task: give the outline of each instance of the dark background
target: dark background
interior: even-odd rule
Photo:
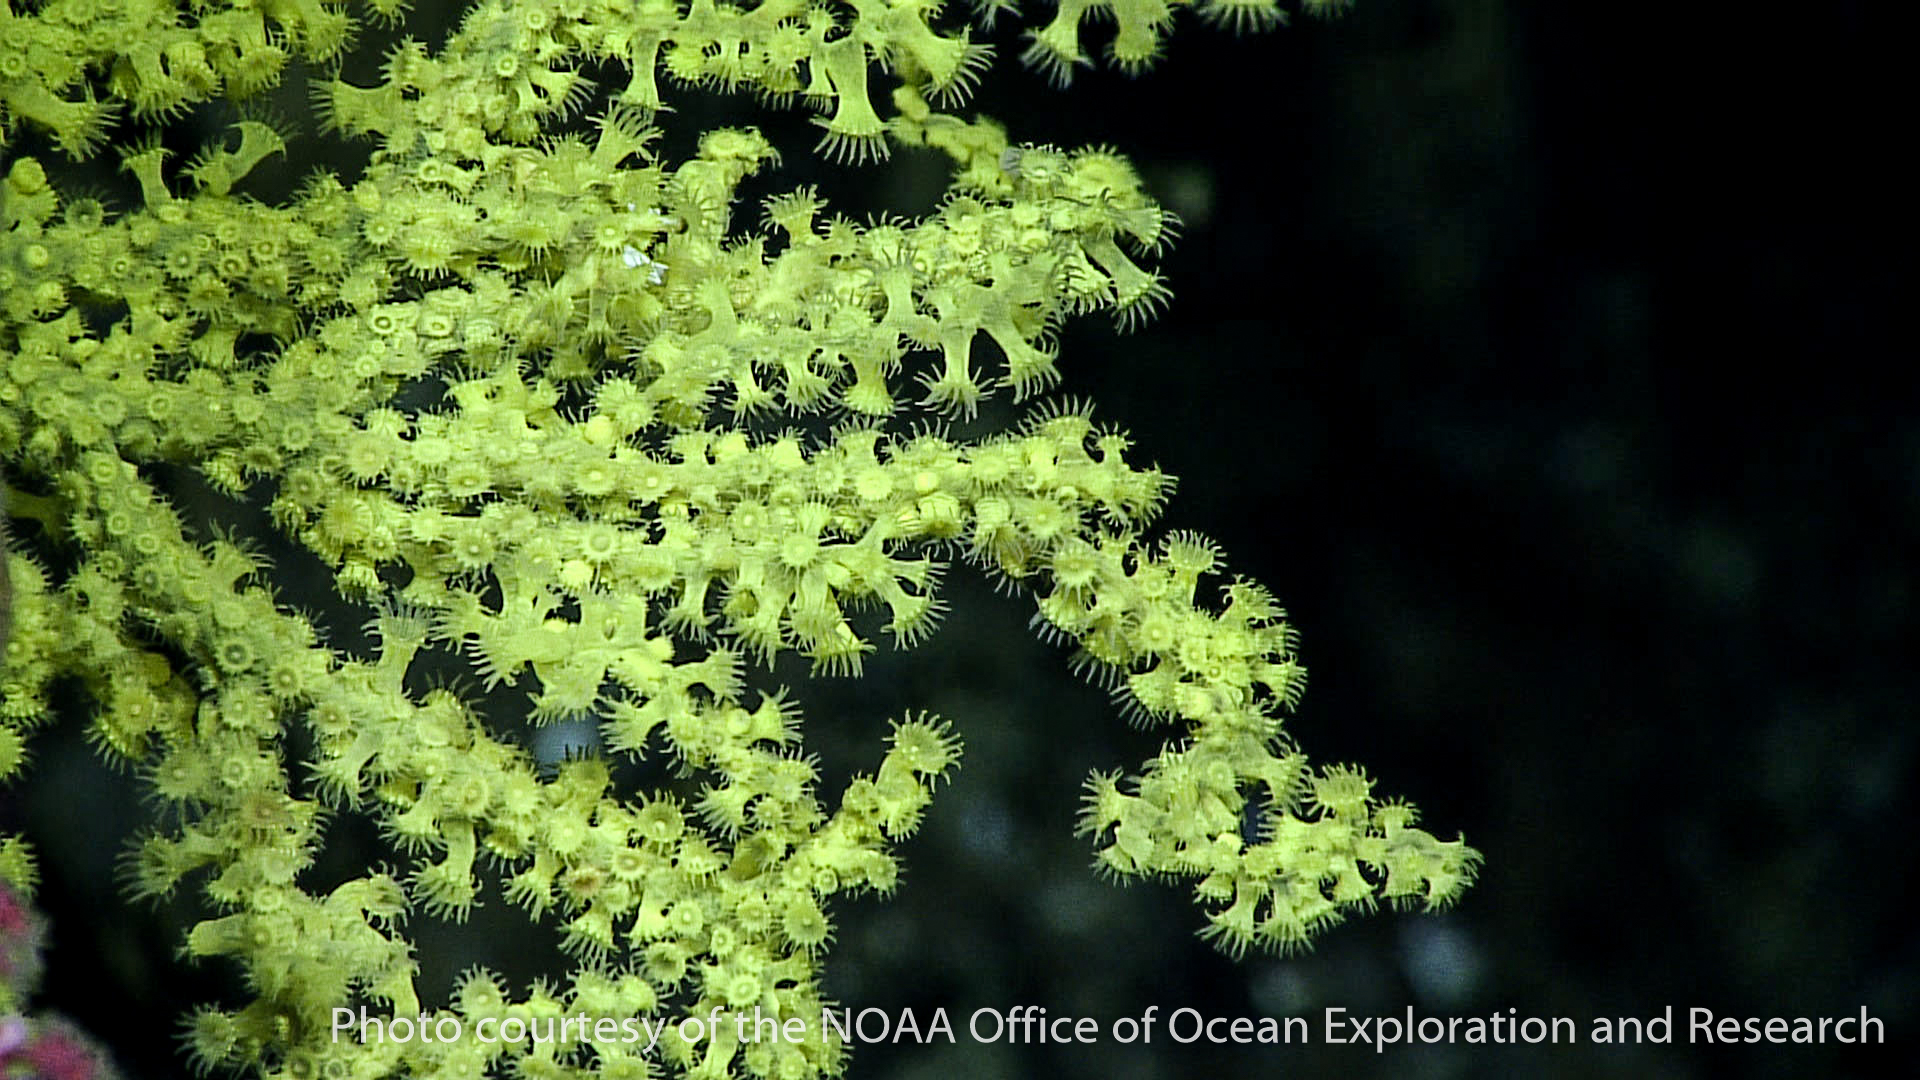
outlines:
[[[865,681],[807,690],[810,737],[833,774],[871,765],[888,716],[931,707],[966,734],[966,764],[935,804],[892,901],[841,902],[827,985],[846,1005],[949,1010],[960,1044],[859,1050],[853,1077],[1496,1076],[1872,1076],[1874,1057],[1861,1049],[1685,1046],[1688,1007],[1739,1017],[1877,1015],[1897,1051],[1912,1044],[1920,949],[1910,923],[1914,684],[1911,663],[1920,470],[1909,335],[1892,327],[1911,174],[1896,168],[1894,37],[1866,3],[1692,11],[1471,0],[1373,0],[1344,19],[1236,40],[1184,20],[1161,67],[1141,81],[1090,70],[1066,94],[1005,63],[975,101],[1024,140],[1118,145],[1188,225],[1163,267],[1176,293],[1169,313],[1132,336],[1078,324],[1063,339],[1064,392],[1089,397],[1182,483],[1166,522],[1206,532],[1289,606],[1314,677],[1291,732],[1316,760],[1364,762],[1386,791],[1412,796],[1437,834],[1463,831],[1487,865],[1459,908],[1438,917],[1383,913],[1327,933],[1309,955],[1227,962],[1192,935],[1202,922],[1177,886],[1101,884],[1071,826],[1086,771],[1140,762],[1162,736],[1132,729],[1025,629],[1031,602],[998,595],[958,566],[948,580],[956,614],[918,653],[881,658]],[[35,780],[6,798],[44,848],[54,937],[45,1001],[109,1038],[131,1076],[178,1075],[167,1041],[183,1002],[230,994],[222,972],[178,968],[165,935],[182,912],[129,913],[103,875],[138,804],[131,780],[97,771],[72,727],[41,736]],[[1304,1046],[984,1047],[966,1038],[967,1013],[1020,1004],[1101,1020],[1190,1006],[1212,1016],[1308,1015],[1315,1040]],[[1421,1047],[1390,1051],[1320,1045],[1319,1012],[1402,1013],[1571,1017],[1582,1034],[1575,1048]],[[422,978],[428,996],[473,955],[529,973],[548,944],[497,901]],[[834,180],[836,206],[917,212],[929,163],[898,156],[900,181]],[[1584,1038],[1593,1018],[1655,1016],[1674,1007],[1676,1045],[1598,1048]],[[803,137],[787,132],[788,178],[811,179]]]

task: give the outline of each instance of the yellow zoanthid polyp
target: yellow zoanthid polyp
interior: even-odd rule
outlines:
[[[31,743],[62,684],[80,691],[99,754],[124,766],[161,809],[124,862],[130,892],[202,905],[183,950],[241,973],[247,997],[191,1015],[186,1051],[199,1067],[309,1076],[838,1075],[850,1056],[816,1026],[840,897],[901,886],[900,844],[939,806],[934,789],[961,764],[966,719],[906,714],[841,790],[826,792],[795,699],[754,685],[785,654],[824,674],[857,675],[882,637],[920,645],[946,613],[941,574],[955,557],[1035,603],[1035,625],[1168,743],[1137,770],[1095,773],[1079,820],[1102,874],[1188,882],[1222,951],[1288,950],[1379,900],[1441,908],[1472,882],[1478,854],[1432,836],[1358,768],[1310,766],[1282,724],[1306,683],[1284,611],[1204,536],[1154,530],[1173,485],[1079,403],[1048,398],[1071,372],[1056,331],[1078,314],[1140,324],[1170,297],[1154,262],[1177,225],[1117,150],[1012,144],[1002,124],[957,112],[991,66],[983,28],[1006,4],[865,3],[482,0],[439,28],[395,2],[17,4],[0,14],[0,452],[16,524],[0,709],[0,780],[31,770]],[[812,1028],[813,1040],[582,1053],[508,1040],[481,1048],[330,1039],[345,1005],[468,1023],[586,1012],[662,1023],[744,1008]],[[696,97],[751,94],[766,111],[812,110],[821,158],[850,169],[914,148],[950,167],[948,196],[924,216],[856,222],[797,184],[743,207],[748,184],[780,186],[780,153],[752,126],[686,131]],[[1152,65],[1180,8],[1242,31],[1278,24],[1274,0],[1063,0],[1028,37],[1027,61],[1061,82],[1096,59],[1082,26],[1112,18],[1111,62],[1131,72]],[[412,933],[422,919],[459,922],[487,903],[523,908],[572,977],[516,989],[483,968],[425,987]],[[252,195],[295,148],[282,127],[244,118],[176,160],[189,115],[268,93],[295,69],[307,75],[321,138],[356,141],[366,164],[308,177],[278,202]],[[396,861],[314,883],[329,829],[348,816],[369,819]],[[52,154],[121,165],[121,203],[87,195]],[[292,596],[376,612],[359,636],[301,612]],[[1019,402],[1026,421],[963,439],[928,421],[982,421]],[[363,65],[353,43],[395,23],[412,35]],[[27,848],[0,841],[0,876],[30,886]],[[595,750],[538,757],[528,747],[569,730]]]

